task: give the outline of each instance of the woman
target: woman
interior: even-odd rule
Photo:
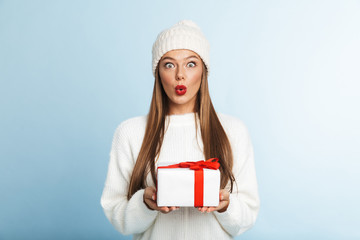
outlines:
[[[101,200],[101,204],[107,217],[114,227],[123,234],[134,234],[134,239],[229,239],[244,232],[254,224],[259,210],[259,202],[252,146],[246,126],[237,118],[215,112],[209,94],[207,78],[209,70],[209,44],[198,26],[190,20],[183,20],[159,34],[153,46],[153,72],[155,79],[153,94],[149,113],[145,116],[128,119],[120,124],[114,134],[107,177]],[[156,203],[156,168],[158,163],[206,160],[213,157],[219,158],[221,178],[221,187],[218,206],[190,207],[158,207]]]

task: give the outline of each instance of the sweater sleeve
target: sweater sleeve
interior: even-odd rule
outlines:
[[[133,154],[131,150],[130,136],[131,128],[130,130],[124,121],[116,130],[113,139],[107,176],[101,199],[101,205],[107,218],[115,228],[124,235],[141,233],[151,226],[157,217],[158,211],[148,209],[143,200],[144,189],[138,190],[128,201],[127,196],[128,188],[135,161]]]
[[[241,121],[234,130],[235,130],[236,135],[232,144],[233,158],[234,160],[233,171],[236,183],[234,182],[233,191],[230,195],[230,200],[229,205],[226,211],[221,213],[216,211],[214,213],[219,222],[228,233],[233,236],[239,235],[252,227],[256,220],[258,213],[260,204],[255,169],[253,147],[247,129]]]

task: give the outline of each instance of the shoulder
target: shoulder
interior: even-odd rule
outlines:
[[[147,115],[142,115],[144,116],[138,116],[127,119],[121,122],[118,126],[118,127],[125,128],[129,128],[145,126],[147,121]]]
[[[144,116],[138,116],[127,119],[123,121],[119,124],[118,125],[115,132],[116,135],[126,135],[128,136],[133,135],[137,135],[142,133],[145,131],[147,120],[147,115],[142,115]]]
[[[222,113],[217,113],[217,115],[220,121],[223,126],[224,127],[232,130],[245,131],[247,130],[247,128],[245,124],[241,119],[237,118],[237,117]]]
[[[244,137],[247,138],[249,137],[248,129],[244,122],[240,119],[237,117],[222,113],[217,113],[217,115],[227,135],[231,138],[239,139]]]

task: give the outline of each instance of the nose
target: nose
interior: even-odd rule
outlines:
[[[178,68],[178,71],[176,73],[176,80],[181,81],[179,80],[183,80],[185,78],[184,74],[184,70],[180,68]]]

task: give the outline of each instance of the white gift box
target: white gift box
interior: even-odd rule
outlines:
[[[164,206],[171,206],[186,207],[195,206],[195,170],[191,170],[190,168],[157,168],[157,204],[159,207]],[[220,175],[220,171],[211,169],[203,168],[203,206],[219,206]],[[172,165],[168,164],[164,163],[158,165],[158,167]]]

